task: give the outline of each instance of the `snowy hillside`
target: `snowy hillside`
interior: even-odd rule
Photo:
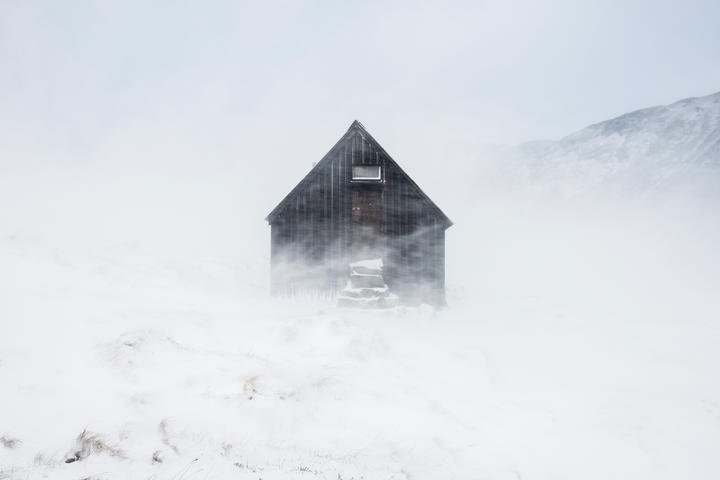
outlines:
[[[557,141],[529,142],[508,153],[518,169],[522,169],[528,182],[541,185],[568,195],[588,192],[598,188],[620,190],[624,193],[644,193],[678,191],[692,191],[701,195],[716,195],[720,182],[720,92],[704,97],[687,99],[665,106],[658,106],[635,111],[610,120],[592,125]],[[513,175],[517,175],[519,170],[513,170]]]
[[[157,174],[120,165],[114,170],[16,169],[0,178],[0,479],[107,480],[304,479],[353,480],[504,480],[717,478],[720,474],[720,294],[720,218],[715,197],[703,195],[717,178],[720,94],[639,111],[590,127],[557,142],[523,145],[505,167],[510,190],[480,190],[474,176],[447,187],[439,177],[433,186],[455,201],[447,209],[455,224],[447,233],[448,308],[436,311],[427,306],[368,312],[342,309],[323,299],[273,299],[268,296],[269,233],[263,219],[276,194],[262,181],[248,182],[243,158],[235,170],[191,175],[170,167]],[[548,201],[536,192],[558,187],[572,200],[587,193],[618,201]],[[629,202],[636,193],[652,192],[664,202]],[[473,159],[451,171],[478,172]],[[481,178],[501,183],[490,168]]]

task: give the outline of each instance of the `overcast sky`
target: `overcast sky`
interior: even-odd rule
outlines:
[[[53,166],[65,170],[84,165],[167,169],[172,166],[211,171],[231,165],[235,168],[276,172],[278,181],[259,186],[277,200],[323,155],[357,118],[411,174],[417,172],[422,186],[432,170],[422,168],[462,152],[470,156],[482,144],[513,144],[528,140],[561,137],[579,128],[632,110],[720,91],[720,1],[583,1],[364,2],[312,1],[264,2],[112,2],[0,0],[0,168]]]

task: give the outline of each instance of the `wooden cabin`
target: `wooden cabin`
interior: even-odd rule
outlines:
[[[266,218],[271,227],[271,290],[276,294],[313,293],[336,295],[348,282],[349,264],[362,259],[382,258],[383,276],[389,289],[405,304],[428,303],[436,305],[445,304],[445,231],[453,223],[404,171],[358,121],[354,121],[343,136]]]

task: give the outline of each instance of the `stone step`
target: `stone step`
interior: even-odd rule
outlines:
[[[355,298],[346,296],[342,294],[338,296],[337,306],[341,307],[362,308],[392,308],[398,305],[398,297],[393,294],[383,297],[361,298]]]
[[[382,288],[346,288],[341,291],[341,295],[353,298],[367,298],[378,297],[376,298],[386,297],[390,295],[389,289],[386,286]]]
[[[386,287],[385,281],[381,275],[351,273],[350,278],[351,288],[381,288]]]
[[[398,304],[398,297],[390,292],[386,284],[382,275],[382,260],[379,258],[375,259],[367,260],[356,262],[350,264],[350,275],[347,283],[344,289],[338,295],[337,305],[341,307],[364,308],[392,308]]]
[[[382,268],[371,268],[363,266],[358,265],[351,267],[351,273],[357,274],[374,275],[382,275]]]

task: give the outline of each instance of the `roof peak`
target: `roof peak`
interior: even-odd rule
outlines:
[[[313,168],[285,197],[270,213],[266,218],[268,223],[272,224],[277,216],[285,205],[304,188],[307,186],[314,172],[318,171],[327,163],[333,161],[333,153],[345,143],[353,140],[357,132],[362,138],[381,153],[393,167],[397,169],[402,177],[408,181],[411,186],[416,189],[420,196],[429,202],[445,220],[446,228],[453,224],[452,222],[440,209],[420,188],[412,179],[392,158],[379,143],[372,136],[358,120],[354,120],[351,124],[347,131]]]
[[[365,128],[363,124],[356,119],[356,120],[353,121],[348,130],[350,130],[354,128],[358,128],[364,130],[365,130]]]

